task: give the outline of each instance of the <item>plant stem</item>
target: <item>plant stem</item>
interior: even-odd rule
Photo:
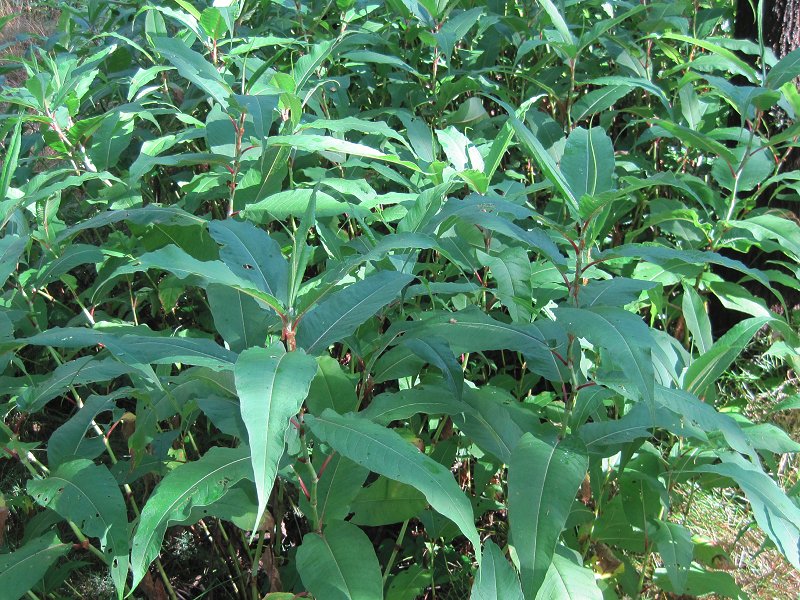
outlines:
[[[383,585],[385,586],[389,575],[393,567],[406,532],[409,520],[405,520],[402,525],[391,554],[385,568],[382,579]]]

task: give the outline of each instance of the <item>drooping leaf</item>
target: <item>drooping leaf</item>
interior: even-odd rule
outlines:
[[[228,490],[241,480],[253,478],[249,449],[244,446],[236,448],[213,447],[198,460],[186,463],[172,471],[158,484],[142,510],[132,543],[131,556],[131,569],[133,574],[132,589],[136,588],[152,562],[158,556],[165,532],[170,523],[184,522],[194,507],[202,507],[212,504],[224,496]]]
[[[684,527],[675,523],[657,520],[648,529],[648,535],[653,542],[663,561],[674,592],[680,594],[685,592],[688,574],[693,558],[693,548],[692,535],[690,531]]]
[[[28,491],[40,505],[53,510],[66,519],[74,522],[85,535],[99,538],[101,548],[108,563],[117,593],[117,597],[121,599],[124,595],[129,563],[129,531],[126,505],[118,484],[106,466],[96,464],[86,459],[79,459],[62,464],[45,479],[28,481]]]
[[[393,271],[380,271],[375,274],[333,293],[315,306],[304,315],[298,327],[297,338],[298,346],[304,348],[308,354],[315,355],[324,352],[330,344],[352,334],[356,328],[382,308],[395,299],[412,278],[410,275]]]
[[[288,263],[282,255],[280,247],[267,233],[248,222],[227,219],[223,221],[212,221],[208,228],[212,236],[221,246],[220,257],[234,274],[253,283],[255,288],[276,298],[284,305],[288,300]]]
[[[7,554],[0,555],[0,587],[3,591],[4,597],[10,600],[19,600],[40,580],[54,563],[71,549],[72,544],[61,542],[55,532],[50,532],[32,540],[15,551]]]
[[[317,372],[317,362],[300,350],[287,353],[279,342],[267,348],[254,347],[243,352],[238,358],[235,368],[236,389],[239,396],[242,419],[247,427],[253,471],[258,495],[259,507],[255,530],[264,512],[274,483],[279,462],[284,450],[284,440],[287,429],[290,425],[290,418],[297,414],[308,393],[311,381]]]
[[[427,505],[426,499],[422,492],[411,486],[385,477],[379,477],[376,481],[361,490],[351,503],[350,507],[353,513],[352,522],[359,525],[372,526],[389,525],[407,520],[419,515]]]
[[[736,325],[714,343],[708,351],[693,361],[684,375],[683,388],[701,397],[707,393],[709,386],[713,385],[722,374],[732,363],[755,335],[771,319],[763,317],[755,317],[744,320]]]
[[[614,150],[611,140],[602,128],[594,127],[588,130],[582,127],[578,127],[571,132],[567,139],[562,159],[559,167],[574,195],[579,198],[585,195],[594,196],[613,189],[613,178],[615,166]]]
[[[451,520],[473,544],[480,560],[479,541],[474,524],[472,508],[447,468],[425,455],[395,432],[352,415],[341,416],[327,409],[320,417],[305,415],[306,423],[315,435],[326,442],[337,451],[372,471],[414,487],[423,493],[433,508]]]
[[[334,521],[327,526],[321,534],[314,532],[306,534],[297,552],[297,568],[304,585],[315,597],[333,600],[381,600],[383,596],[383,587],[380,568],[372,543],[365,533],[358,527],[346,521]]]
[[[483,560],[476,574],[471,591],[470,600],[523,600],[522,590],[520,585],[519,578],[514,568],[505,557],[499,547],[492,540],[487,540],[484,544]]]
[[[579,564],[558,552],[556,552],[548,569],[541,587],[536,596],[536,600],[544,600],[557,598],[561,600],[600,600],[605,596],[597,585],[593,571]]]
[[[232,91],[215,67],[201,55],[190,48],[180,38],[164,37],[157,37],[153,40],[156,51],[167,59],[170,63],[176,67],[180,75],[205,92],[224,108],[228,106],[229,97]]]
[[[588,469],[588,460],[580,444],[566,441],[551,443],[538,439],[529,433],[525,433],[512,454],[509,466],[508,491],[509,517],[513,542],[519,557],[522,586],[527,597],[534,597],[545,580],[546,575],[552,563],[556,545],[564,527],[577,491]]]

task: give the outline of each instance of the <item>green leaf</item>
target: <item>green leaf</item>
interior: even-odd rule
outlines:
[[[0,284],[4,285],[13,271],[17,270],[17,262],[27,246],[27,240],[24,236],[11,235],[7,235],[0,239]]]
[[[388,154],[364,144],[351,142],[337,138],[328,136],[305,134],[273,136],[267,139],[268,146],[288,146],[301,151],[335,153],[343,156],[335,162],[345,162],[345,155],[350,155],[379,160],[402,166],[418,173],[421,169],[415,163],[404,160],[393,154]]]
[[[418,337],[440,337],[447,340],[454,353],[496,350],[511,350],[520,352],[525,355],[530,370],[554,381],[561,381],[563,377],[561,364],[551,350],[544,329],[535,324],[516,325],[504,323],[493,319],[480,310],[468,309],[457,312],[436,315],[423,321],[404,325],[408,328],[404,335]]]
[[[777,245],[775,249],[779,250],[790,256],[796,261],[800,262],[800,226],[792,220],[769,214],[762,214],[748,219],[731,222],[732,227],[749,231],[757,241],[768,240],[774,241]]]
[[[144,365],[181,363],[207,367],[218,370],[230,369],[236,359],[236,355],[210,339],[151,336],[114,333],[77,327],[63,328],[57,327],[30,337],[16,340],[22,344],[26,344],[67,348],[80,348],[88,346],[102,345],[119,360],[130,366],[138,368]]]
[[[423,493],[433,508],[456,524],[464,535],[472,542],[480,561],[480,541],[474,523],[474,517],[471,506],[448,469],[424,454],[393,431],[352,415],[341,416],[327,409],[319,418],[306,414],[305,421],[314,434],[342,454],[372,471],[414,487]]]
[[[265,510],[276,476],[279,462],[284,452],[284,439],[291,418],[298,413],[308,393],[311,381],[317,372],[317,362],[301,351],[287,353],[281,344],[278,342],[267,348],[251,348],[240,354],[234,369],[236,385],[240,400],[242,418],[247,428],[253,469],[259,501],[258,516],[254,527],[255,531]]]
[[[133,575],[131,589],[135,589],[144,576],[149,566],[158,555],[168,524],[182,522],[188,518],[193,508],[208,506],[223,497],[235,484],[244,479],[251,479],[253,475],[251,466],[249,449],[243,446],[238,448],[213,447],[198,460],[181,465],[171,472],[158,484],[142,510],[132,544],[131,557],[131,568]]]
[[[754,317],[744,320],[736,325],[714,343],[710,350],[695,359],[689,366],[684,375],[682,387],[700,397],[705,396],[709,389],[733,362],[747,345],[756,333],[766,324],[770,322],[771,318],[761,317]]]
[[[682,306],[683,315],[688,328],[692,335],[692,340],[701,355],[709,351],[713,344],[713,340],[710,321],[703,300],[694,288],[686,283],[683,286],[684,292]]]
[[[497,285],[497,296],[508,310],[513,322],[518,323],[529,323],[532,319],[533,312],[531,304],[532,293],[531,280],[531,262],[525,249],[521,247],[508,247],[495,256],[477,250],[477,256],[481,262],[488,266]]]
[[[180,38],[166,37],[154,37],[153,42],[155,50],[176,67],[180,75],[205,92],[225,109],[228,105],[228,100],[232,91],[215,67],[201,55],[190,48]]]
[[[30,412],[36,412],[44,408],[49,401],[64,393],[71,386],[78,386],[101,381],[107,381],[135,371],[134,367],[110,358],[99,358],[95,356],[85,356],[59,365],[48,378],[34,386],[27,387],[25,394],[17,401],[20,409]]]
[[[541,143],[534,135],[519,119],[512,117],[510,123],[521,143],[532,156],[544,174],[556,188],[565,200],[570,211],[576,216],[579,211],[579,198],[571,188],[569,183],[553,159]]]
[[[746,495],[759,526],[775,544],[778,549],[796,569],[800,569],[800,509],[775,482],[772,478],[755,465],[738,454],[726,453],[721,455],[722,463],[718,464],[696,466],[694,470],[702,472],[718,474],[733,479]]]
[[[64,463],[78,458],[93,459],[104,451],[105,447],[102,437],[96,437],[89,440],[84,437],[94,419],[99,413],[116,408],[115,395],[107,396],[91,395],[86,399],[82,408],[53,432],[50,437],[47,447],[48,462],[50,470],[55,469]]]
[[[731,574],[723,571],[707,571],[693,564],[688,573],[686,587],[686,593],[693,597],[720,596],[737,600],[748,600],[749,596],[739,587]],[[653,581],[663,592],[673,592],[672,584],[665,569],[655,569]]]
[[[594,127],[588,130],[582,127],[577,127],[572,131],[567,139],[563,155],[559,167],[575,197],[580,198],[585,195],[594,196],[610,190],[614,187],[613,179],[615,167],[614,149],[611,140],[602,128]]]
[[[656,520],[648,526],[648,536],[653,542],[663,561],[674,592],[678,594],[685,593],[688,574],[693,558],[694,545],[692,539],[692,533],[684,527],[675,523]]]
[[[777,90],[784,84],[791,81],[800,76],[800,48],[797,48],[787,54],[776,63],[769,71],[765,82],[766,86],[772,89]]]
[[[5,159],[3,162],[2,170],[0,170],[0,202],[4,202],[7,197],[10,184],[18,165],[18,161],[21,145],[21,132],[23,119],[21,114],[17,119],[9,142],[5,147]]]
[[[131,264],[121,267],[114,272],[114,276],[152,269],[160,269],[170,272],[180,279],[195,278],[203,288],[213,283],[234,288],[264,302],[277,311],[282,311],[282,304],[278,299],[258,288],[251,281],[238,276],[222,261],[199,261],[173,243],[163,248],[142,255],[135,259]]]
[[[286,304],[288,296],[288,263],[282,254],[280,246],[264,231],[247,222],[228,219],[222,221],[212,221],[209,226],[210,235],[221,245],[220,258],[235,275],[252,283],[255,288],[277,298],[282,304]]]
[[[367,408],[357,413],[359,417],[367,418],[378,424],[385,425],[395,420],[406,419],[416,414],[422,413],[430,415],[436,415],[441,414],[452,415],[471,410],[469,406],[457,401],[447,392],[446,388],[438,386],[422,386],[391,393],[382,393],[375,397]]]
[[[370,526],[378,526],[399,523],[420,515],[427,505],[426,497],[417,489],[409,485],[384,477],[378,477],[378,479],[360,491],[350,504],[350,509],[354,514],[351,522],[359,525]]]
[[[97,264],[103,260],[103,254],[98,247],[84,244],[75,244],[67,247],[62,255],[48,262],[37,275],[36,280],[37,287],[41,287],[55,280],[75,267],[88,263]]]
[[[413,276],[394,271],[379,271],[379,272],[333,293],[315,306],[304,315],[298,326],[297,337],[298,346],[303,347],[308,354],[315,355],[324,352],[331,344],[352,334],[356,328],[397,297]]]
[[[524,600],[518,576],[514,568],[505,557],[499,547],[492,540],[487,540],[484,545],[483,561],[476,574],[471,591],[470,600]]]
[[[304,585],[315,597],[330,600],[379,600],[383,598],[383,588],[380,567],[371,541],[361,529],[351,523],[343,521],[335,521],[326,526],[322,534],[313,532],[305,535],[297,553],[297,568]]]
[[[96,465],[89,460],[79,459],[62,464],[44,480],[29,480],[28,491],[40,505],[53,510],[66,519],[74,522],[85,535],[99,538],[101,549],[105,554],[117,592],[117,597],[121,599],[124,595],[129,563],[129,530],[126,504],[117,482],[106,466]]]
[[[440,370],[447,386],[455,398],[460,401],[463,395],[464,379],[464,373],[455,356],[447,343],[444,339],[432,337],[433,338],[414,338],[404,339],[400,342],[419,358]]]
[[[317,509],[320,522],[327,522],[344,519],[351,512],[358,512],[352,507],[355,499],[361,491],[364,482],[369,474],[368,470],[336,452],[331,455],[321,455],[319,460],[315,460],[315,467],[319,475],[322,466],[327,460],[327,465],[320,476],[317,491]],[[305,497],[301,495],[301,502],[305,501]],[[353,522],[358,523],[355,517]]]
[[[257,301],[243,292],[229,287],[212,284],[207,287],[207,295],[215,327],[233,352],[240,352],[250,347],[264,344],[275,313],[258,305]]]
[[[318,416],[328,407],[340,414],[357,410],[360,402],[356,394],[355,381],[345,373],[337,360],[329,356],[320,356],[318,360],[319,369],[311,384],[306,404],[311,413]]]
[[[513,452],[509,466],[508,485],[508,508],[512,539],[519,558],[522,584],[526,597],[534,597],[543,583],[552,562],[557,542],[564,528],[577,491],[585,476],[588,466],[588,460],[583,449],[573,441],[563,441],[553,444],[537,438],[526,432]]]
[[[620,369],[628,376],[631,383],[639,392],[644,400],[649,403],[653,402],[655,377],[650,351],[653,344],[652,336],[649,329],[638,316],[619,308],[611,307],[595,307],[588,309],[560,308],[555,310],[556,320],[564,323],[577,335],[606,350],[613,360],[613,367]]]
[[[557,552],[553,557],[552,563],[548,569],[541,587],[536,597],[537,600],[557,599],[562,600],[601,600],[605,597],[597,584],[594,572]]]
[[[3,596],[8,600],[17,600],[25,595],[45,574],[54,563],[71,549],[72,544],[62,543],[54,531],[32,540],[15,551],[7,554],[0,554],[0,587],[3,591]]]
[[[573,122],[578,122],[589,116],[605,111],[630,92],[633,87],[626,85],[608,85],[602,88],[594,90],[582,96],[576,101],[572,107],[571,112]]]

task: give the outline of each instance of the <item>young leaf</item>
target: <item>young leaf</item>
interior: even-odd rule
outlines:
[[[305,421],[314,434],[342,454],[372,471],[414,487],[423,493],[433,508],[456,524],[464,535],[472,542],[480,561],[480,544],[470,504],[446,467],[430,458],[393,431],[352,415],[341,416],[327,409],[319,418],[306,414]]]
[[[508,508],[512,539],[519,558],[522,584],[526,597],[534,597],[544,581],[553,559],[556,545],[564,527],[577,491],[585,476],[588,466],[588,460],[584,450],[575,441],[551,443],[538,439],[529,433],[525,433],[512,454],[509,466],[508,487]]]
[[[346,521],[335,521],[328,525],[321,534],[314,532],[306,534],[297,552],[297,568],[304,585],[315,597],[333,600],[379,600],[383,598],[383,587],[380,567],[371,541],[360,528]]]
[[[64,518],[74,522],[85,535],[99,538],[101,548],[107,557],[112,579],[117,590],[117,596],[120,600],[124,595],[129,563],[129,530],[126,505],[118,484],[105,465],[95,465],[91,460],[79,459],[63,464],[45,479],[28,481],[28,491],[40,505],[53,510]]]
[[[221,498],[240,480],[253,478],[249,448],[242,446],[238,448],[213,447],[198,460],[181,465],[171,472],[158,484],[142,510],[132,544],[131,557],[131,568],[133,575],[131,590],[136,588],[154,559],[158,556],[165,532],[169,524],[184,521],[190,514],[193,508],[208,506]]]
[[[514,568],[505,557],[499,547],[492,540],[487,540],[484,545],[483,561],[476,573],[471,592],[470,600],[523,600],[519,578]]]
[[[254,473],[259,504],[255,530],[265,510],[273,486],[279,463],[284,451],[284,440],[287,429],[290,425],[290,418],[297,414],[308,393],[311,381],[317,372],[317,362],[300,350],[287,353],[280,342],[266,348],[250,348],[240,355],[234,368],[236,387],[240,400],[242,418],[247,428],[253,473]]]

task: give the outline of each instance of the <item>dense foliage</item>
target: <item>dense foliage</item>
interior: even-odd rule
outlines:
[[[741,489],[769,542],[800,568],[798,491],[777,484],[778,456],[799,446],[774,425],[751,423],[738,406],[718,406],[717,382],[756,334],[768,327],[771,356],[797,370],[799,341],[784,295],[797,295],[800,227],[789,209],[800,191],[800,172],[787,169],[798,134],[800,51],[779,60],[757,43],[731,40],[732,2],[717,0],[522,2],[455,0],[322,1],[144,2],[63,3],[57,31],[2,67],[9,79],[0,96],[4,157],[0,180],[3,394],[2,454],[6,534],[0,561],[0,589],[7,599],[75,597],[74,572],[100,564],[109,572],[117,596],[163,597],[371,599],[456,598],[621,598],[665,592],[743,596],[729,573],[714,568],[722,550],[692,534],[675,511],[678,490]],[[163,547],[204,550],[189,575],[158,557]]]

